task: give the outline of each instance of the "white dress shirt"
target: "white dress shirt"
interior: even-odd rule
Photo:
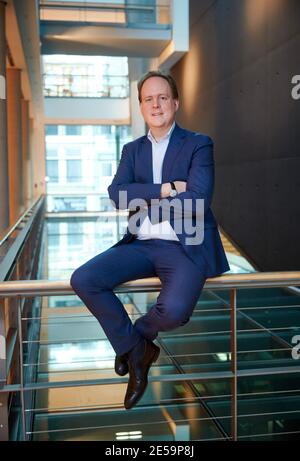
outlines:
[[[152,157],[153,179],[153,183],[162,183],[162,169],[164,157],[168,146],[171,135],[175,127],[175,121],[172,126],[166,135],[158,142],[155,139],[149,129],[148,135],[147,135],[152,144]],[[137,238],[141,240],[152,239],[179,240],[174,230],[170,224],[168,220],[155,224],[151,223],[147,215],[137,233]]]

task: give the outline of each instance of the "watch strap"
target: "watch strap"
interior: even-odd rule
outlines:
[[[170,181],[171,187],[171,188],[177,192],[174,182]]]

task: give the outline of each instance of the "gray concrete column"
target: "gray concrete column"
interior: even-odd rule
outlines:
[[[21,70],[16,68],[7,68],[7,113],[8,135],[8,153],[9,191],[10,213],[10,224],[12,224],[18,219],[24,208],[23,197],[23,170],[22,147],[22,105],[21,82]]]
[[[139,104],[138,97],[137,84],[139,80],[142,76],[148,69],[146,64],[146,60],[139,58],[129,58],[128,61],[129,72],[130,90],[130,113],[132,133],[133,140],[141,136],[145,135],[146,131],[145,123],[141,114]]]
[[[131,122],[132,134],[133,140],[141,136],[145,135],[146,129],[145,123],[142,116],[140,112],[139,102],[138,100],[137,81],[130,81],[130,108]]]
[[[6,51],[5,28],[5,1],[0,0],[0,166],[0,198],[1,196],[0,205],[0,235],[9,227],[9,199],[8,176],[8,160],[7,137],[7,113],[6,90]]]

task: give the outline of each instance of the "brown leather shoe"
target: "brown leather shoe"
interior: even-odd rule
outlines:
[[[129,379],[127,390],[124,401],[124,405],[126,409],[130,409],[140,400],[146,389],[148,382],[148,372],[152,363],[156,361],[159,355],[160,351],[159,347],[154,344],[153,342],[146,339],[143,339],[128,353]]]
[[[126,353],[122,355],[116,355],[115,360],[115,371],[117,375],[123,376],[127,374],[129,370],[128,363],[128,353]]]

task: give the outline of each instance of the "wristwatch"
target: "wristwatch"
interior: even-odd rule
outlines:
[[[175,186],[174,182],[171,181],[170,184],[171,184],[171,188],[172,188],[170,192],[170,197],[175,197],[178,193]]]

